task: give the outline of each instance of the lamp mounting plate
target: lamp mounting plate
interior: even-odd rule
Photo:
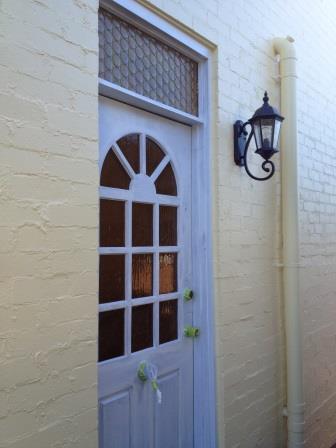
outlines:
[[[247,132],[244,128],[244,124],[241,120],[237,120],[234,124],[234,160],[237,166],[243,166],[245,165],[244,160],[244,155],[246,144],[247,136]]]

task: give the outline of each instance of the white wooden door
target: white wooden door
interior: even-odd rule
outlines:
[[[99,316],[99,406],[100,448],[191,448],[193,444],[193,339],[184,336],[184,328],[192,323],[192,300],[186,301],[183,296],[184,288],[192,288],[191,235],[191,128],[187,126],[106,98],[101,97],[99,106],[100,128],[100,261]],[[158,370],[158,384],[162,394],[162,401],[160,405],[150,381],[142,382],[137,375],[138,366],[143,361],[154,364]]]

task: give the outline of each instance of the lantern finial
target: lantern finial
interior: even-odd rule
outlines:
[[[267,91],[265,91],[263,99],[264,103],[268,103],[269,99]]]

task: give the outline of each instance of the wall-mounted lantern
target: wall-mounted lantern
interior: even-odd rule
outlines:
[[[240,166],[244,166],[247,173],[252,179],[263,181],[272,177],[275,170],[274,164],[270,159],[278,150],[277,148],[281,124],[284,119],[278,112],[277,109],[268,104],[269,99],[266,91],[263,99],[264,103],[245,124],[239,120],[234,123],[234,159],[236,164]],[[252,174],[248,167],[247,158],[247,153],[252,136],[254,136],[256,147],[255,153],[259,154],[264,160],[261,166],[264,171],[268,174],[264,177],[258,177]],[[248,133],[245,128],[248,124],[252,127],[249,136],[247,137]]]

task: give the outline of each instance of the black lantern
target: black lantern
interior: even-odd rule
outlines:
[[[234,159],[236,164],[240,166],[244,166],[246,171],[249,176],[256,180],[266,180],[273,176],[275,169],[273,162],[269,159],[278,151],[277,147],[278,143],[281,124],[284,119],[275,108],[268,104],[269,99],[266,91],[263,99],[264,103],[245,124],[239,120],[234,123]],[[259,154],[264,160],[262,164],[262,169],[269,174],[261,178],[253,175],[250,171],[247,162],[247,152],[252,136],[254,136],[256,147],[255,153]],[[250,134],[247,139],[247,132],[244,128],[248,125],[252,126]]]

